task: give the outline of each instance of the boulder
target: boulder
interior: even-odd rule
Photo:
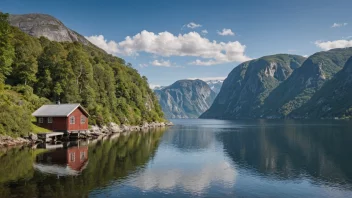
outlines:
[[[101,130],[102,133],[109,133],[110,132],[109,128],[105,125],[103,126],[102,126],[100,130]]]
[[[123,124],[122,123],[121,128],[123,132],[130,131],[131,130],[129,126]]]
[[[148,128],[149,126],[148,122],[143,122],[143,125],[142,123],[141,128]]]
[[[96,125],[92,125],[94,126],[91,126],[90,132],[94,133],[101,132],[100,127]]]
[[[32,133],[29,134],[29,139],[34,142],[36,142],[38,140],[38,136],[36,134]]]
[[[111,133],[117,133],[122,132],[122,129],[121,131],[120,126],[115,123],[111,122],[108,124],[108,128]]]

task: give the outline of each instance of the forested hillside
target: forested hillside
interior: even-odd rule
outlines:
[[[8,14],[0,14],[0,109],[0,134],[22,134],[30,131],[31,114],[34,109],[45,103],[53,103],[59,100],[63,103],[80,103],[91,113],[90,124],[97,124],[102,125],[108,122],[131,124],[138,124],[144,121],[159,121],[163,119],[163,113],[155,96],[148,86],[147,78],[142,76],[122,59],[108,54],[91,44],[85,45],[78,42],[59,42],[51,41],[44,37],[37,38],[27,35],[18,28],[10,26],[8,22]]]

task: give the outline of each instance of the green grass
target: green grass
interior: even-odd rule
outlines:
[[[35,133],[50,132],[52,131],[49,130],[38,126],[33,123],[31,125],[32,131],[30,132]]]

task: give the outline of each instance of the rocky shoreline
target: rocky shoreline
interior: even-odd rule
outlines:
[[[91,126],[89,130],[85,132],[81,132],[80,137],[80,139],[95,139],[110,135],[115,133],[119,133],[137,131],[146,131],[150,129],[170,126],[174,126],[172,122],[156,122],[148,123],[146,122],[141,125],[137,126],[124,125],[120,125],[111,122],[107,125],[100,127],[96,125]],[[0,147],[8,147],[26,145],[30,145],[42,142],[38,138],[36,134],[30,132],[29,136],[25,137],[13,137],[5,135],[0,135]]]

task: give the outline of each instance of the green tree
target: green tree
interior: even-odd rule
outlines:
[[[12,69],[11,65],[13,61],[14,55],[14,49],[12,45],[11,44],[12,33],[11,28],[8,22],[8,14],[6,14],[0,13],[0,89],[2,89],[7,75],[9,75]]]

